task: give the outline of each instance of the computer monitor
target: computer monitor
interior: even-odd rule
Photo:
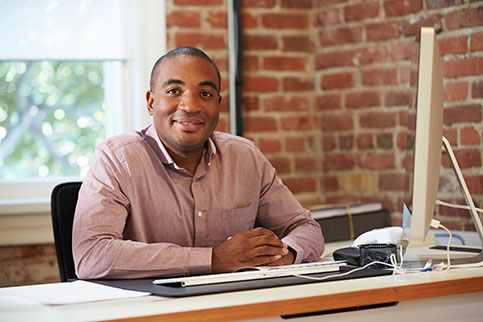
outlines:
[[[418,67],[411,70],[410,85],[410,101],[408,113],[407,155],[405,159],[406,177],[403,216],[403,227],[411,245],[424,245],[429,230],[435,209],[439,185],[442,151],[442,142],[448,154],[477,230],[483,243],[482,227],[481,222],[449,143],[442,135],[443,121],[443,110],[444,92],[441,61],[438,43],[434,29],[423,27],[416,41],[412,67]],[[469,262],[477,262],[483,259],[482,253]]]

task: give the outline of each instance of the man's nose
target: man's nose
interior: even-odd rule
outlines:
[[[195,113],[199,111],[200,109],[198,102],[198,98],[196,94],[189,93],[185,92],[180,101],[178,105],[178,108],[188,113]]]

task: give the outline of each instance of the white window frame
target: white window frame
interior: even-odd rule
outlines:
[[[118,96],[110,89],[106,90],[106,116],[115,119],[111,126],[106,124],[106,136],[111,136],[132,129],[140,129],[151,123],[145,104],[145,94],[149,87],[149,81],[151,69],[156,59],[166,51],[166,25],[165,0],[122,0],[125,27],[121,32],[125,33],[127,59],[110,64],[105,64],[106,77],[105,82],[106,87],[122,88]],[[53,188],[60,183],[70,181],[81,181],[82,177],[58,177],[54,178],[7,181],[0,182],[0,245],[8,245],[52,243],[53,239],[50,210],[50,195]]]

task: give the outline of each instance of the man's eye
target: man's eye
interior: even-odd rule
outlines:
[[[215,96],[211,93],[206,91],[202,91],[204,92],[201,92],[201,96],[206,97],[211,97]]]
[[[167,90],[167,93],[170,94],[176,94],[180,93],[180,90],[178,89],[171,89]]]

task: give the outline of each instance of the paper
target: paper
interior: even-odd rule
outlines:
[[[106,300],[120,299],[138,297],[151,295],[147,292],[131,291],[113,287],[98,284],[90,282],[78,280],[79,281],[46,284],[23,286],[0,288],[0,295],[19,298],[32,301],[46,305],[58,305],[91,302]]]

